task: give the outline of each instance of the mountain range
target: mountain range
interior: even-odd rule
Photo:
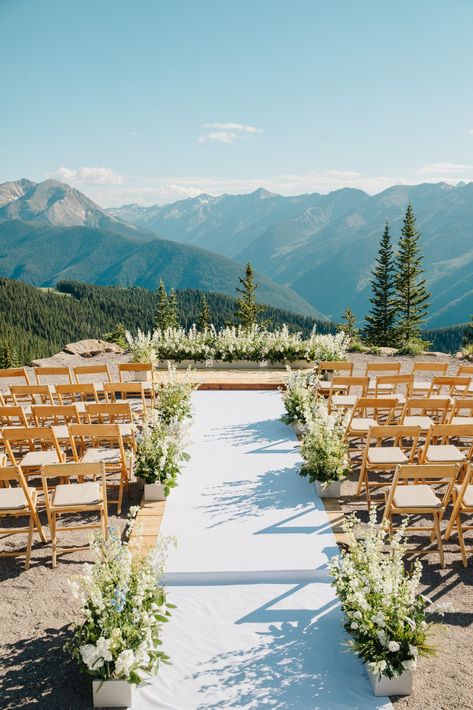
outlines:
[[[63,279],[84,281],[100,285],[117,284],[155,289],[161,278],[168,288],[193,288],[233,295],[243,270],[241,265],[228,257],[208,251],[197,246],[191,246],[160,238],[156,233],[130,224],[106,212],[79,191],[58,181],[50,180],[37,184],[25,180],[0,184],[0,246],[0,277],[20,279],[37,286],[50,286]],[[319,317],[317,310],[292,290],[258,274],[260,302],[307,316]]]
[[[290,197],[274,194],[262,189],[246,195],[199,196],[162,206],[127,205],[106,211],[111,215],[152,231],[156,230],[181,243],[197,245],[231,257],[242,263],[249,261],[260,271],[275,281],[290,287],[330,318],[338,320],[346,306],[351,306],[360,321],[369,308],[369,280],[385,221],[389,220],[393,237],[397,242],[408,201],[412,202],[421,234],[420,246],[424,256],[425,275],[432,293],[429,328],[468,321],[473,309],[473,183],[456,185],[426,183],[412,186],[395,186],[373,196],[361,190],[346,188],[324,195],[316,193]]]

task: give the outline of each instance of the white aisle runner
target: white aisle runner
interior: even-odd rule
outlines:
[[[339,609],[326,570],[327,559],[338,551],[326,515],[313,487],[298,476],[298,445],[292,430],[279,421],[283,409],[278,392],[205,391],[194,394],[195,423],[192,429],[191,461],[167,503],[162,534],[177,536],[178,548],[169,556],[167,580],[170,600],[178,606],[171,621],[165,626],[163,640],[174,665],[162,667],[151,685],[139,689],[134,707],[140,710],[274,709],[281,710],[372,710],[392,707],[387,699],[374,699],[362,665],[343,647],[344,633]]]

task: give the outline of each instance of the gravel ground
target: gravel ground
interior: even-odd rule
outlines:
[[[61,557],[57,569],[53,570],[50,564],[50,548],[35,542],[31,568],[24,572],[22,559],[0,558],[0,706],[2,710],[32,709],[37,710],[88,710],[91,706],[90,679],[80,675],[63,650],[75,609],[68,590],[67,579],[72,574],[80,572],[83,562],[91,559],[88,552]],[[438,652],[434,658],[421,660],[415,676],[415,688],[412,696],[393,701],[397,710],[468,710],[473,708],[473,563],[471,557],[467,570],[462,567],[458,548],[455,544],[447,546],[446,567],[443,571],[435,554],[425,558],[422,588],[434,601],[449,601],[455,610],[446,614],[436,636]],[[353,498],[356,475],[344,486],[344,512],[358,510],[366,517],[363,498]],[[136,504],[141,498],[141,486],[133,483],[120,520],[111,515],[111,522],[124,528],[127,506]],[[388,359],[357,354],[353,356],[358,373],[366,361]],[[88,362],[124,361],[125,357],[99,356]],[[440,361],[449,360],[452,374],[458,365],[456,360],[443,356]],[[412,358],[401,358],[405,372],[411,368]],[[87,362],[81,358],[73,358],[79,363]]]

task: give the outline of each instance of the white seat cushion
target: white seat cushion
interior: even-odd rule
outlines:
[[[414,380],[413,385],[413,389],[415,390],[419,390],[426,391],[430,389],[431,383],[430,381],[420,380]]]
[[[384,447],[380,446],[381,447],[370,447],[368,451],[368,456],[367,456],[369,463],[376,464],[398,464],[407,463],[409,460],[401,448],[394,446],[388,446]]]
[[[60,462],[55,450],[46,450],[44,451],[30,451],[25,454],[20,463],[20,467],[38,467],[58,463]]]
[[[456,425],[473,425],[473,417],[468,417],[456,416],[454,417],[453,417],[450,423]]]
[[[318,385],[319,389],[330,389],[331,385],[331,381],[329,380],[319,380]]]
[[[100,492],[100,484],[97,482],[83,482],[85,483],[63,484],[57,485],[54,491],[52,499],[52,506],[57,507],[96,505],[101,501]]]
[[[466,460],[465,454],[453,445],[429,445],[426,455],[426,461],[434,463],[441,462],[462,462]]]
[[[390,399],[396,399],[399,406],[400,405],[405,404],[405,398],[404,394],[397,392],[396,393],[390,394],[383,394],[383,397]]]
[[[91,447],[85,453],[81,460],[83,463],[99,462],[103,462],[106,464],[115,464],[121,462],[121,458],[120,449]]]
[[[394,504],[397,508],[437,508],[441,507],[441,501],[434,493],[429,485],[423,484],[417,485],[401,485],[397,486],[395,492],[393,500]]]
[[[423,431],[427,431],[434,423],[430,417],[426,416],[406,416],[402,423],[405,426],[420,426]]]
[[[66,425],[54,425],[51,427],[55,434],[57,439],[69,439],[69,433],[68,426]]]
[[[473,485],[468,485],[465,492],[463,499],[463,505],[470,508],[473,508]],[[459,493],[461,489],[461,484],[456,484],[455,487],[456,492]]]
[[[27,501],[23,489],[17,485],[16,487],[4,488],[0,488],[0,510],[4,511],[7,510],[21,510],[28,507]],[[36,490],[33,488],[27,487],[31,497],[34,501],[36,497]]]
[[[332,406],[354,406],[358,398],[357,396],[353,395],[336,395],[331,398],[331,402]]]
[[[355,417],[350,423],[350,430],[355,431],[364,432],[368,432],[369,428],[377,425],[377,420],[367,417]]]
[[[394,389],[394,385],[389,383],[382,383],[378,384],[378,391],[388,392],[393,390]],[[373,391],[376,387],[376,380],[374,379],[370,379],[369,384],[369,389]]]
[[[123,438],[124,437],[128,437],[132,435],[132,424],[130,423],[119,423],[120,432]]]

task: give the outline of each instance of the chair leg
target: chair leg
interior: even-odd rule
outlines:
[[[363,462],[360,469],[360,471],[356,494],[358,498],[361,494],[362,489],[364,480],[365,480],[365,466]]]
[[[117,514],[118,516],[121,512],[122,503],[123,495],[123,486],[124,488],[123,476],[121,476],[120,479],[118,496],[117,509]]]
[[[461,515],[459,511],[456,520],[456,524],[458,532],[459,544],[461,552],[463,566],[466,568],[468,565],[466,550],[461,522]]]
[[[37,512],[35,512],[34,515],[34,520],[35,526],[40,536],[42,542],[45,543],[47,542],[46,539],[43,528],[39,519]]]
[[[51,516],[51,532],[52,554],[52,567],[55,568],[57,567],[57,535],[56,526],[57,520],[56,513],[53,512]]]
[[[33,538],[34,527],[35,527],[33,515],[30,515],[30,518],[28,534],[27,545],[25,559],[25,570],[28,570],[30,566],[31,555],[31,551]]]
[[[445,567],[444,552],[442,541],[441,531],[440,526],[440,515],[436,512],[434,515],[434,525],[437,541],[441,567],[443,568]]]

